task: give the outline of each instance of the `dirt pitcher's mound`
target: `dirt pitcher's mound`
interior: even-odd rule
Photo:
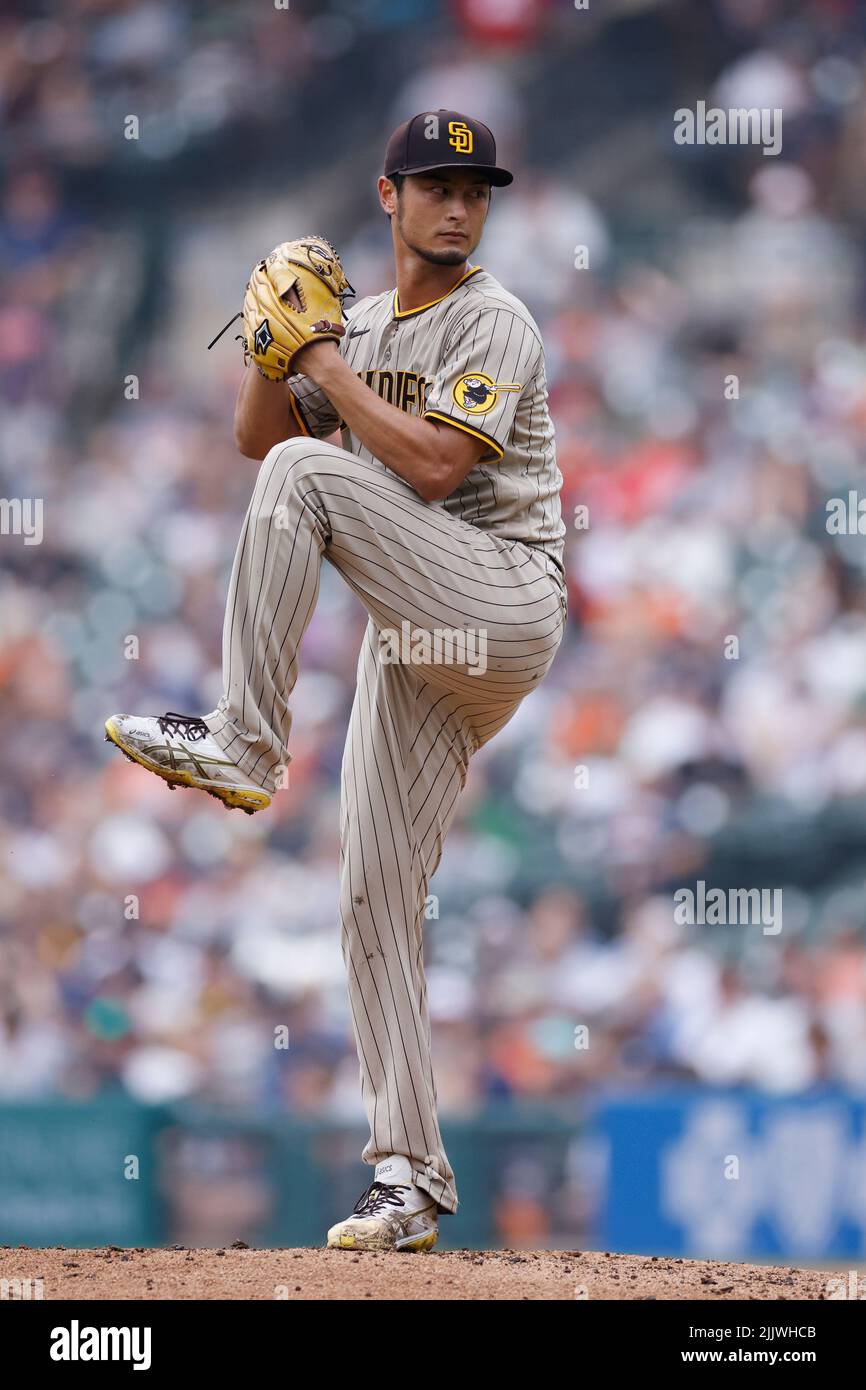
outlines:
[[[432,1251],[421,1254],[356,1252],[311,1248],[289,1249],[96,1249],[32,1248],[0,1246],[0,1285],[4,1298],[159,1300],[191,1299],[296,1300],[371,1299],[516,1299],[819,1300],[828,1298],[840,1275],[827,1271],[759,1267],[718,1262],[573,1251]]]

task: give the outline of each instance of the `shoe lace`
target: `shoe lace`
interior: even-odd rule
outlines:
[[[209,735],[209,730],[204,720],[197,716],[190,716],[172,712],[168,712],[157,719],[158,726],[162,732],[171,735],[178,735],[188,738],[192,741],[197,741]]]
[[[355,1214],[362,1215],[375,1214],[381,1207],[390,1205],[403,1207],[405,1201],[399,1194],[398,1189],[409,1191],[408,1185],[400,1184],[386,1184],[379,1181],[373,1181],[366,1191],[361,1196],[353,1209]]]

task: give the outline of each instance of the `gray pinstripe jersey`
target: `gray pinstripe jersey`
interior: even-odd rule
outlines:
[[[412,311],[401,312],[396,290],[362,299],[346,312],[347,333],[339,346],[345,360],[372,389],[398,408],[445,422],[484,439],[490,446],[456,490],[438,505],[463,520],[507,539],[522,541],[545,551],[562,570],[565,529],[559,499],[562,477],[556,462],[554,432],[548,409],[544,351],[539,329],[524,304],[481,267],[473,267],[447,296]],[[369,461],[373,455],[343,423],[323,392],[304,376],[289,379],[304,429],[319,439],[341,427],[343,448]]]

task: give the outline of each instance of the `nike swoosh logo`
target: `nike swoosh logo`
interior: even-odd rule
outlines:
[[[367,333],[371,330],[367,328],[365,329],[355,330],[351,330],[349,334],[350,339]]]

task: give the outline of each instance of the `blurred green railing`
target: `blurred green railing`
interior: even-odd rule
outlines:
[[[7,1245],[49,1246],[156,1245],[175,1242],[191,1246],[219,1246],[240,1238],[252,1245],[279,1247],[322,1244],[328,1225],[348,1214],[364,1187],[372,1180],[373,1169],[359,1160],[367,1131],[341,1123],[218,1112],[194,1105],[148,1108],[111,1095],[86,1102],[60,1100],[0,1105],[0,1240]],[[568,1190],[569,1154],[577,1135],[577,1123],[566,1107],[494,1105],[469,1119],[442,1120],[447,1153],[457,1175],[459,1211],[441,1221],[442,1246],[477,1248],[506,1242],[511,1210],[534,1222],[542,1240],[548,1225],[552,1194]]]

